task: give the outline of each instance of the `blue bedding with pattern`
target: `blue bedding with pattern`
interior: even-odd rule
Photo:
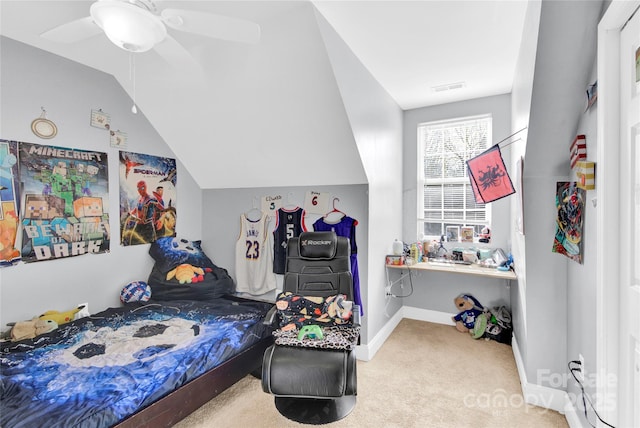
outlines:
[[[129,416],[187,382],[215,367],[252,345],[270,332],[262,320],[272,304],[221,298],[208,302],[180,301],[153,303],[133,308],[111,308],[103,312],[63,325],[54,331],[31,340],[3,344],[0,348],[0,427],[108,427]]]

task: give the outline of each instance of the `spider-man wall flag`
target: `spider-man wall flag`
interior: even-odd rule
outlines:
[[[474,193],[475,199],[477,203],[488,203],[515,193],[515,190],[508,174],[498,145],[494,145],[483,153],[467,161],[468,173]]]

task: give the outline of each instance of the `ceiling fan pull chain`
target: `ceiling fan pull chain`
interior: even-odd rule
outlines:
[[[130,71],[130,75],[129,77],[132,82],[133,92],[133,105],[131,109],[131,110],[133,114],[137,114],[136,99],[136,92],[135,69],[135,62],[134,53],[130,51],[129,58]]]

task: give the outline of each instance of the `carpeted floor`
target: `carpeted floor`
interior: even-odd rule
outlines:
[[[368,362],[358,361],[358,395],[355,410],[344,419],[324,426],[328,427],[453,427],[457,428],[502,427],[568,427],[564,416],[556,412],[524,403],[511,347],[494,341],[476,340],[450,326],[412,320],[403,319],[372,360]],[[262,391],[260,380],[249,375],[179,423],[178,428],[215,428],[298,427],[302,425],[282,417],[275,408],[272,397]]]

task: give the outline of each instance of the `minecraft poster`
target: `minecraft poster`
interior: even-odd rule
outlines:
[[[119,167],[120,185],[120,211],[121,245],[126,246],[144,244],[154,242],[157,238],[177,235],[175,229],[177,216],[176,205],[176,194],[177,172],[175,159],[135,153],[120,151],[120,163]]]
[[[17,178],[17,141],[0,140],[0,267],[15,265],[20,259],[20,252],[16,246],[16,240],[19,227],[19,197],[16,184]]]
[[[108,252],[110,247],[108,180],[108,166],[106,153],[19,142],[19,173],[22,192],[22,261],[33,262],[71,257],[90,253],[94,254]]]

